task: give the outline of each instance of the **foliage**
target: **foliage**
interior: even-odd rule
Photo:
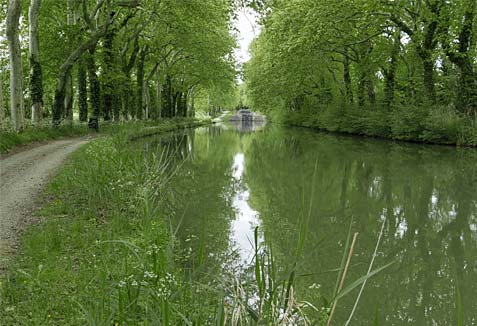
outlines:
[[[366,108],[359,110],[351,108],[339,108],[332,106],[321,109],[319,112],[310,111],[290,112],[278,119],[290,125],[350,134],[356,134],[371,137],[385,138],[408,141],[441,144],[454,144],[462,146],[477,146],[477,136],[475,127],[477,123],[475,118],[466,119],[448,107],[441,107],[428,111],[422,107],[414,106],[390,112],[377,111],[373,108]]]
[[[475,1],[448,2],[442,1],[411,2],[361,1],[329,1],[293,0],[289,1],[274,1],[262,15],[262,32],[252,45],[252,60],[245,65],[248,98],[253,107],[269,113],[281,111],[283,116],[311,116],[303,121],[304,125],[313,124],[323,129],[406,140],[475,145],[475,133],[470,131],[475,122],[477,103],[475,92],[477,85],[475,57],[477,53],[477,17]]]

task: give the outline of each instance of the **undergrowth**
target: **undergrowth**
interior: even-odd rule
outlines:
[[[388,111],[375,108],[350,108],[329,106],[325,108],[318,108],[314,110],[309,110],[290,112],[281,118],[286,124],[329,131],[406,141],[465,146],[477,146],[477,119],[473,117],[460,115],[451,108],[445,107],[438,107],[430,109],[419,107],[407,107]]]

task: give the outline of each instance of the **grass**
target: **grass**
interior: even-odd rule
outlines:
[[[314,303],[300,301],[295,294],[296,267],[300,259],[312,210],[311,202],[306,216],[302,216],[295,256],[288,266],[276,266],[272,247],[259,241],[259,229],[255,229],[255,253],[253,265],[239,273],[224,271],[220,262],[218,270],[213,269],[211,259],[200,249],[191,256],[190,249],[176,239],[176,231],[161,208],[161,203],[168,194],[167,182],[175,169],[169,151],[146,153],[129,143],[131,139],[194,125],[191,120],[173,120],[145,130],[136,124],[127,125],[91,142],[75,153],[49,186],[44,196],[45,204],[39,213],[43,218],[40,224],[30,227],[24,236],[19,254],[0,283],[0,320],[3,325],[288,325],[325,325],[331,305],[375,274],[376,270],[338,291],[328,304],[318,306]],[[346,247],[342,257],[351,255]]]
[[[18,133],[11,129],[0,130],[0,154],[4,154],[7,153],[16,147],[34,142],[38,142],[62,138],[81,136],[91,132],[87,127],[87,125],[78,123],[71,126],[62,126],[58,128],[53,128],[48,124],[44,124],[37,126],[28,125],[24,131],[20,133]]]
[[[9,128],[0,131],[0,154],[5,154],[17,147],[31,143],[57,139],[61,138],[76,137],[89,134],[98,134],[88,128],[86,123],[82,123],[75,121],[71,126],[63,125],[57,128],[53,128],[50,122],[45,122],[35,126],[29,124],[20,134]],[[197,119],[189,118],[168,119],[166,124],[160,121],[132,121],[124,123],[104,123],[100,124],[100,134],[112,134],[122,130],[127,130],[131,134],[131,138],[138,138],[163,132],[172,127],[171,124],[178,123],[184,128],[210,123],[210,118]]]
[[[438,107],[430,109],[419,107],[409,107],[396,109],[391,111],[381,110],[374,108],[337,108],[332,106],[315,110],[307,110],[289,113],[282,118],[286,124],[335,132],[406,141],[463,146],[477,146],[477,118],[458,115],[452,108],[444,107]]]

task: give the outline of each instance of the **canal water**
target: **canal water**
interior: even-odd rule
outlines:
[[[381,230],[384,226],[373,269],[395,261],[391,266],[369,279],[362,294],[351,325],[370,325],[378,315],[380,325],[456,325],[460,309],[464,318],[464,325],[477,325],[477,152],[472,149],[458,149],[450,147],[400,143],[371,139],[318,133],[307,130],[272,126],[257,130],[242,126],[221,125],[184,131],[149,139],[144,144],[146,150],[167,152],[171,159],[180,163],[169,183],[169,192],[164,201],[164,209],[177,229],[186,257],[190,257],[190,265],[201,261],[216,274],[238,273],[252,263],[254,254],[254,228],[259,227],[259,243],[266,243],[272,248],[276,266],[285,274],[297,262],[297,276],[295,287],[297,300],[306,300],[320,307],[332,297],[348,231],[359,233],[344,286],[366,274]],[[339,301],[335,315],[336,324],[343,324],[348,319],[359,291],[358,288]],[[297,245],[301,229],[306,235],[303,249],[297,258]]]

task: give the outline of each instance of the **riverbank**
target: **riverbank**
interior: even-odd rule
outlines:
[[[70,126],[62,126],[58,128],[53,128],[49,122],[48,124],[37,126],[28,126],[23,132],[19,133],[12,130],[4,130],[0,131],[0,155],[7,154],[13,150],[17,150],[23,146],[41,142],[63,138],[71,138],[89,134],[91,131],[86,124],[74,124]]]
[[[210,119],[177,118],[170,120],[166,123],[154,121],[131,121],[123,123],[101,123],[99,132],[89,129],[86,123],[75,123],[70,126],[63,125],[57,128],[52,127],[50,122],[36,126],[29,125],[25,130],[20,133],[10,130],[4,130],[0,131],[0,155],[4,155],[13,151],[21,150],[24,147],[47,141],[59,139],[66,139],[85,135],[112,134],[126,129],[131,134],[131,138],[136,138],[145,137],[177,128],[189,128],[211,123]]]
[[[69,155],[83,145],[94,139],[99,133],[94,133],[87,136],[71,137],[61,140],[50,140],[39,144],[35,142],[25,146],[15,147],[19,152],[14,151],[0,160],[1,170],[0,187],[2,194],[2,199],[0,207],[0,274],[5,266],[14,253],[18,243],[18,239],[23,229],[35,220],[33,213],[37,206],[37,197],[42,191],[44,187]],[[110,133],[114,130],[118,133],[124,133],[126,138],[130,140],[178,129],[195,127],[210,123],[210,119],[202,121],[191,119],[176,119],[162,122],[153,126],[146,127],[142,124],[132,123],[125,125],[109,125],[105,132]],[[75,131],[57,130],[51,135],[59,135],[63,132],[71,136]],[[36,135],[41,135],[41,130],[36,130]]]
[[[286,125],[302,127],[326,131],[403,141],[436,144],[477,147],[477,119],[458,115],[454,111],[447,108],[438,108],[431,110],[415,107],[390,112],[373,109],[340,108],[328,107],[318,111],[305,111],[289,113],[280,118]]]
[[[166,299],[182,285],[176,282],[176,256],[170,252],[175,245],[173,237],[168,234],[168,226],[155,205],[156,201],[151,185],[158,191],[164,191],[163,180],[167,179],[167,171],[162,160],[149,159],[145,161],[142,152],[129,145],[129,139],[145,135],[132,128],[94,140],[72,155],[68,163],[52,181],[43,197],[44,205],[38,213],[41,223],[29,228],[23,236],[20,252],[0,284],[0,319],[3,325],[22,325],[33,324],[48,325],[123,324],[137,320],[144,311],[143,300],[162,303],[156,309],[161,309],[168,304]],[[168,121],[163,123],[150,132],[168,132],[194,124],[190,122]],[[147,282],[164,285],[155,289],[154,297],[150,297],[152,289],[146,286]]]

